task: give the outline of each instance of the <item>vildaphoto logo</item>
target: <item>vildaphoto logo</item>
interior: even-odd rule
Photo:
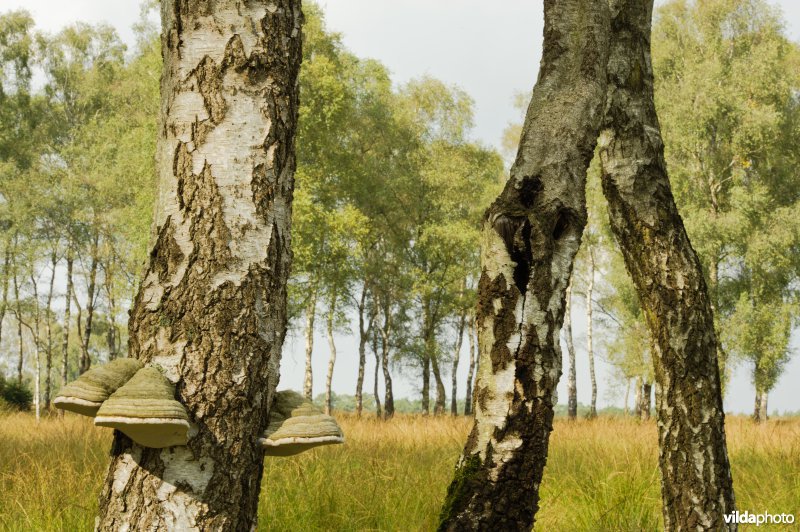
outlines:
[[[795,516],[792,514],[780,513],[782,514],[771,514],[767,512],[759,513],[752,513],[748,511],[741,512],[735,511],[724,516],[725,524],[754,524],[757,526],[764,524],[793,524],[795,521]]]

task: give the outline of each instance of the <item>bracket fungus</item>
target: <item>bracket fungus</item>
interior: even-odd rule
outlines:
[[[188,440],[189,419],[185,407],[174,399],[174,387],[160,371],[153,367],[147,367],[140,370],[124,385],[115,392],[102,404],[95,418],[95,425],[113,428],[121,431],[137,443],[145,447],[160,448],[186,444]]]
[[[259,438],[259,442],[265,450],[265,454],[271,456],[291,456],[318,446],[344,443],[344,437],[340,428],[334,418],[325,414],[304,397],[295,391],[288,390],[277,393],[270,415],[270,421],[263,437]]]
[[[112,394],[133,377],[136,372],[142,368],[142,364],[137,360],[129,358],[121,358],[90,369],[75,380],[64,386],[54,400],[54,407],[91,417],[95,416],[102,403]]]

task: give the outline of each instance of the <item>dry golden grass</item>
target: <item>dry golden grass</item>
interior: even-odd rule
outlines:
[[[346,445],[320,449],[289,458],[267,458],[260,507],[260,530],[430,530],[435,528],[438,511],[471,422],[465,418],[400,416],[388,423],[342,415],[338,417],[347,437]],[[557,421],[544,481],[537,530],[591,531],[661,530],[656,424],[604,417],[593,421]],[[111,431],[95,428],[88,419],[75,416],[45,418],[38,426],[30,414],[17,414],[0,417],[0,530],[91,530],[99,491],[105,471]],[[743,417],[728,418],[728,438],[739,509],[754,512],[794,512],[800,522],[800,419],[771,421],[764,427],[756,426]]]

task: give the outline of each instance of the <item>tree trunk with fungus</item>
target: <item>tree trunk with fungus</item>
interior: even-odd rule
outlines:
[[[137,445],[119,433],[115,434],[111,464],[100,496],[98,530],[255,530],[264,454],[256,440],[267,426],[269,410],[279,378],[279,365],[286,324],[286,283],[291,259],[290,242],[291,205],[295,164],[294,140],[298,110],[298,75],[301,58],[301,9],[299,0],[274,0],[266,2],[167,0],[162,1],[162,47],[161,116],[158,145],[159,190],[150,260],[130,318],[130,355],[159,368],[176,387],[177,399],[186,406],[192,424],[188,445],[155,450]]]

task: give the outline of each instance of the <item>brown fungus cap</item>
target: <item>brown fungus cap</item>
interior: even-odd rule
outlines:
[[[137,360],[129,358],[121,358],[102,365],[93,367],[73,381],[64,386],[54,400],[55,407],[91,417],[95,416],[102,403],[113,393],[131,379],[138,370],[142,368],[142,364]]]
[[[186,444],[188,440],[189,419],[185,407],[174,398],[175,394],[174,387],[159,370],[153,367],[146,367],[138,371],[130,381],[116,391],[100,408],[95,418],[95,425],[113,428],[121,431],[137,443],[145,447],[160,448]]]
[[[324,413],[301,395],[294,391],[289,390],[278,392],[270,414],[270,423],[263,436],[259,438],[259,442],[265,450],[265,454],[271,456],[290,456],[319,446],[344,443],[344,438],[341,430],[334,418]]]

